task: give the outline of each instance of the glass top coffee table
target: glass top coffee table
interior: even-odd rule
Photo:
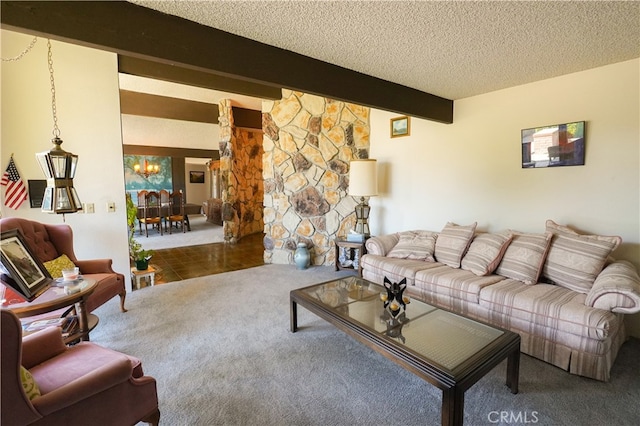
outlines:
[[[414,299],[406,305],[406,309],[395,317],[382,305],[381,294],[386,294],[385,288],[358,277],[352,276],[290,291],[291,310],[291,332],[297,332],[297,305],[302,306],[361,342],[442,390],[442,425],[463,425],[464,392],[506,358],[507,370],[506,384],[514,395],[518,390],[520,347],[520,336],[510,331],[494,327],[435,307]]]

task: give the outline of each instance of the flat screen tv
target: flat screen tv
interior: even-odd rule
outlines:
[[[569,123],[550,125],[521,130],[522,158],[522,168],[535,168],[585,165],[585,121],[578,121]]]

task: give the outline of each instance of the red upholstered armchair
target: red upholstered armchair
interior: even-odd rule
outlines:
[[[65,224],[54,225],[42,223],[21,218],[1,218],[0,223],[0,230],[5,231],[18,228],[22,233],[33,254],[43,263],[55,259],[64,254],[80,269],[80,273],[88,278],[94,279],[98,284],[97,288],[89,297],[86,303],[86,308],[89,313],[117,295],[120,295],[120,308],[122,312],[127,312],[124,306],[126,294],[123,275],[112,270],[112,259],[78,260],[75,255],[73,247],[73,233],[71,227]]]
[[[107,349],[90,342],[83,342],[71,347],[65,346],[58,328],[51,327],[23,338],[20,320],[10,310],[0,310],[1,342],[1,404],[0,422],[3,426],[24,425],[133,425],[141,421],[158,426],[160,416],[155,378],[144,375],[140,361],[133,357]],[[30,373],[39,391],[33,392],[34,386],[28,387],[30,398],[22,383],[21,365]]]

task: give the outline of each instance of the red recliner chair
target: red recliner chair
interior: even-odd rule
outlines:
[[[89,313],[117,295],[120,297],[120,308],[122,312],[126,312],[125,305],[126,291],[124,283],[124,275],[116,272],[112,268],[112,259],[77,260],[73,247],[73,233],[71,227],[65,224],[46,224],[21,218],[1,218],[0,223],[0,229],[4,231],[15,229],[19,229],[32,252],[42,263],[53,260],[64,254],[80,269],[80,273],[86,277],[96,280],[98,284],[97,288],[89,297],[86,303],[86,308]]]
[[[1,343],[1,404],[0,422],[3,426],[44,425],[134,425],[140,421],[158,426],[160,415],[158,404],[156,382],[153,377],[144,376],[141,363],[138,359],[100,346],[90,342],[83,342],[68,348],[63,342],[60,331],[57,327],[51,327],[22,338],[21,322],[11,311],[2,309],[0,313]],[[34,392],[30,399],[22,384],[21,365],[31,374],[40,392]]]

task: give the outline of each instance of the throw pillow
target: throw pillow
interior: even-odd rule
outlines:
[[[461,260],[470,244],[475,232],[477,222],[467,226],[461,226],[448,222],[436,238],[435,257],[438,262],[445,264],[454,268],[460,268]]]
[[[485,276],[491,274],[498,266],[507,248],[513,237],[511,233],[505,232],[493,234],[489,233],[481,234],[475,237],[472,242],[467,253],[462,260],[460,268],[470,271],[479,276]]]
[[[560,286],[582,293],[588,293],[598,275],[602,270],[608,257],[621,243],[622,239],[616,236],[582,235],[567,227],[558,224],[551,220],[546,220],[546,232],[551,232],[553,237],[547,258],[543,268],[543,276],[551,282]]]
[[[551,233],[538,234],[520,233],[512,230],[513,238],[510,244],[509,244],[499,265],[495,272],[499,275],[518,280],[530,285],[537,283],[548,251],[552,235]]]
[[[45,267],[53,279],[54,278],[58,278],[62,277],[62,269],[74,268],[76,265],[64,254],[57,258],[48,262],[44,262]]]
[[[22,365],[20,371],[20,376],[23,388],[29,400],[31,400],[42,395],[38,386],[30,372],[25,368]]]
[[[389,257],[404,259],[409,259],[429,261],[435,261],[433,256],[435,248],[437,233],[426,231],[406,231],[400,233],[398,242],[386,256]]]

